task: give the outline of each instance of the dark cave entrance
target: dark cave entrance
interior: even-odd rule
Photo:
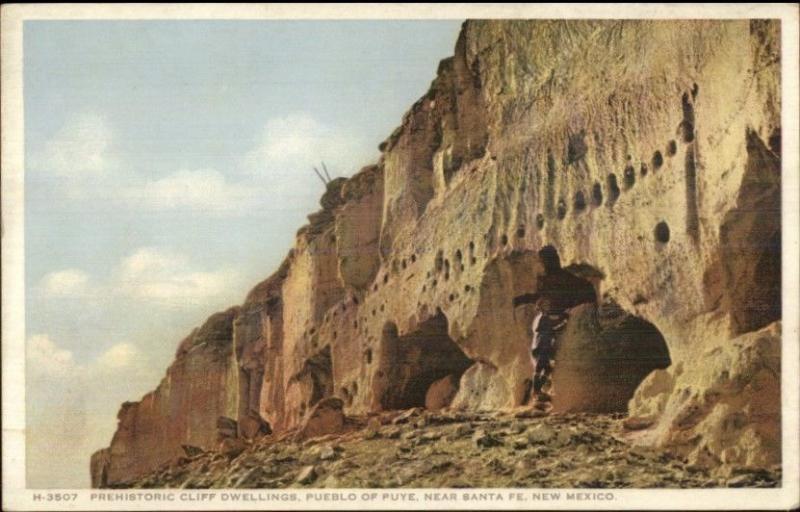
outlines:
[[[422,323],[413,332],[400,336],[395,323],[389,322],[384,326],[382,338],[382,370],[390,384],[384,391],[380,399],[381,405],[384,410],[408,409],[414,407],[425,407],[427,394],[432,384],[449,377],[451,381],[457,383],[464,371],[474,363],[448,335],[448,320],[440,311],[437,315]]]

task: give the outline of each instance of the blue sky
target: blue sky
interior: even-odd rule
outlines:
[[[171,359],[178,341],[212,312],[240,302],[251,287],[272,272],[291,246],[294,234],[315,208],[323,187],[310,168],[323,159],[334,175],[346,176],[378,158],[377,146],[398,125],[405,110],[428,89],[440,59],[451,56],[461,21],[28,21],[24,25],[26,317],[28,370],[29,484],[35,486],[87,486],[89,452],[108,443],[119,404],[155,387]],[[54,446],[64,446],[65,438],[53,439],[66,428],[73,432],[63,464],[44,463]]]

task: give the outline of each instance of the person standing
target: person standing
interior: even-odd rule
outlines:
[[[533,392],[536,402],[548,402],[552,400],[550,394],[544,391],[545,385],[549,383],[553,368],[553,360],[555,351],[556,333],[566,325],[566,313],[553,313],[549,299],[542,298],[537,303],[537,312],[534,318],[532,326],[533,334],[531,348],[531,357],[534,368],[533,377]]]

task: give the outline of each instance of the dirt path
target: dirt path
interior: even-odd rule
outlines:
[[[209,452],[181,459],[134,483],[132,487],[209,488],[271,488],[304,487],[353,488],[431,487],[624,488],[776,487],[780,485],[780,468],[769,471],[735,471],[727,477],[714,477],[704,469],[692,467],[664,453],[632,446],[621,440],[621,416],[584,414],[539,416],[535,414],[487,413],[435,413],[413,410],[392,418],[388,416],[368,422],[364,420],[349,433],[310,440],[302,443],[262,439],[234,457]]]

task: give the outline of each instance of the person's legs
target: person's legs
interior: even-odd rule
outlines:
[[[537,358],[534,374],[533,385],[534,394],[539,395],[542,391],[543,386],[548,380],[551,368],[549,355],[542,353],[540,353]]]

